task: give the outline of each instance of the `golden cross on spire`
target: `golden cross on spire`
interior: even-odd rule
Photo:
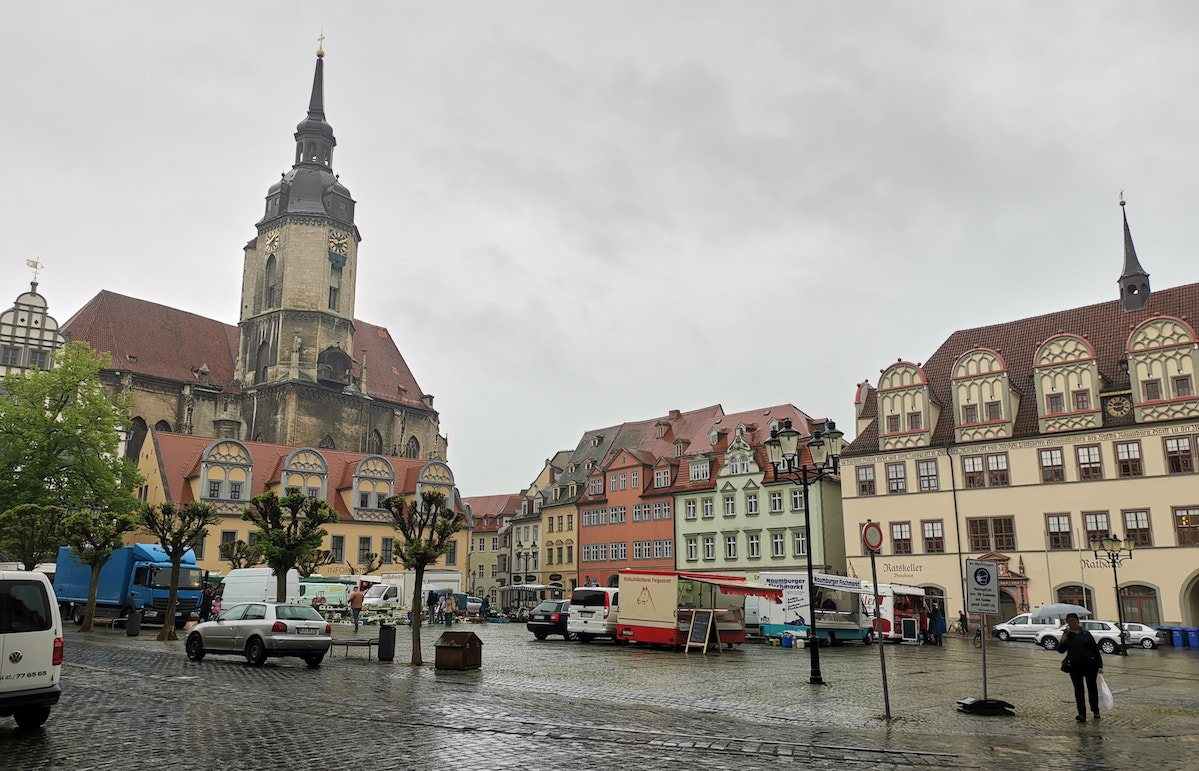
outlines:
[[[318,39],[318,47],[317,54],[318,58],[323,58],[324,54],[323,47],[323,41],[325,38],[322,31]]]

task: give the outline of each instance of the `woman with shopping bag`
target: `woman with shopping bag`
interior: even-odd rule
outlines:
[[[1071,613],[1066,616],[1067,627],[1062,636],[1058,646],[1058,651],[1066,655],[1060,668],[1069,674],[1072,681],[1078,714],[1075,721],[1082,723],[1087,722],[1086,709],[1088,700],[1094,719],[1100,719],[1098,677],[1103,672],[1102,657],[1097,643],[1091,634],[1080,626],[1078,614]],[[1084,682],[1088,699],[1084,702]]]

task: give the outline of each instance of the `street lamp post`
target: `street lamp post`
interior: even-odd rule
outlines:
[[[828,421],[822,431],[817,431],[801,446],[800,433],[793,428],[791,419],[783,419],[781,430],[772,428],[770,439],[765,442],[775,473],[775,480],[783,479],[800,482],[803,489],[803,505],[807,558],[808,620],[809,629],[810,671],[809,683],[823,684],[819,655],[819,642],[815,610],[814,572],[812,560],[813,546],[809,500],[809,486],[839,473],[839,459],[842,447],[843,432],[837,430],[834,422]],[[812,465],[804,464],[801,456],[805,444],[811,454]]]
[[[1122,540],[1110,532],[1103,536],[1091,539],[1090,544],[1096,561],[1109,563],[1112,568],[1118,615],[1120,645],[1118,651],[1118,655],[1127,655],[1125,624],[1122,604],[1119,594],[1120,587],[1118,575],[1118,566],[1126,560],[1132,560],[1135,542],[1131,539]]]
[[[534,539],[526,551],[521,542],[517,541],[515,557],[518,563],[523,560],[523,571],[521,575],[521,584],[527,583],[528,565],[536,553],[537,549],[537,543]]]

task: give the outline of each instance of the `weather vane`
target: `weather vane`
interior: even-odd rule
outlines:
[[[1119,196],[1119,205],[1122,207],[1126,206],[1125,205],[1125,201],[1124,192],[1125,191],[1121,190]]]
[[[318,58],[323,58],[324,54],[323,47],[323,42],[325,38],[322,30],[320,35],[318,38],[318,47],[317,54]]]
[[[38,279],[39,271],[46,266],[35,259],[26,259],[26,265],[33,270],[34,278],[35,283]]]

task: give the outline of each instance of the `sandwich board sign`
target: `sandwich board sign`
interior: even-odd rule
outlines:
[[[991,560],[966,559],[966,610],[971,613],[994,615],[999,613],[999,587],[998,562]]]

